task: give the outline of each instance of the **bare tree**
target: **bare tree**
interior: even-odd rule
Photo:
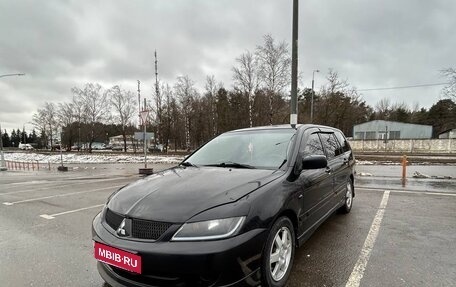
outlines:
[[[41,139],[41,145],[43,146],[47,146],[48,144],[48,137],[46,117],[44,109],[38,109],[36,113],[34,113],[32,119],[32,123],[37,129],[42,136]]]
[[[165,101],[163,118],[162,121],[164,129],[163,135],[163,142],[165,150],[168,151],[168,144],[170,140],[172,137],[172,133],[171,129],[175,126],[175,119],[171,116],[172,114],[172,106],[171,106],[173,98],[173,92],[171,88],[168,84],[162,86],[162,93]]]
[[[56,107],[54,103],[45,102],[44,107],[38,110],[33,116],[32,123],[41,133],[45,135],[45,137],[43,145],[46,146],[50,145],[52,149],[54,142],[54,135],[56,135],[58,126],[57,115]]]
[[[323,93],[333,94],[337,92],[344,92],[344,93],[348,90],[350,86],[347,80],[341,80],[337,72],[332,69],[329,69],[328,74],[326,78],[328,82],[323,88]]]
[[[383,120],[387,120],[388,119],[391,112],[391,104],[389,99],[387,98],[383,98],[376,104],[375,109],[377,115],[377,119]]]
[[[74,104],[72,103],[60,103],[58,104],[57,117],[58,121],[61,126],[67,126],[73,123],[74,119]]]
[[[284,42],[276,43],[272,36],[268,34],[264,36],[264,44],[256,47],[256,55],[258,63],[258,73],[260,81],[268,96],[269,100],[269,123],[272,124],[273,120],[274,107],[273,106],[273,98],[281,93],[285,87],[287,87],[290,83],[290,78],[291,58],[288,49],[288,45]]]
[[[448,85],[444,87],[443,91],[444,95],[448,96],[449,97],[454,97],[452,98],[456,99],[456,69],[452,68],[448,68],[441,71],[442,75],[446,77],[449,81]]]
[[[181,76],[177,78],[177,82],[174,87],[175,93],[178,98],[181,105],[184,117],[185,127],[185,135],[186,149],[189,150],[191,149],[190,134],[190,121],[191,121],[190,117],[192,110],[192,103],[195,96],[197,96],[197,92],[194,86],[194,82],[187,76]]]
[[[74,94],[72,99],[73,109],[74,114],[73,115],[76,122],[77,120],[78,134],[78,151],[81,147],[81,124],[86,124],[87,122],[87,116],[85,112],[85,108],[83,100],[82,100],[75,94]]]
[[[83,103],[84,109],[84,116],[87,120],[90,130],[88,135],[89,145],[89,152],[93,151],[92,150],[92,145],[94,141],[96,134],[96,123],[102,123],[108,120],[110,115],[110,110],[108,97],[107,93],[102,91],[101,85],[92,83],[87,83],[82,90],[81,88],[75,87],[72,90],[73,94],[78,96]]]
[[[206,94],[209,100],[210,110],[210,118],[211,120],[210,125],[210,129],[213,137],[217,134],[216,115],[217,117],[216,106],[216,95],[218,90],[223,86],[221,82],[217,84],[214,74],[206,77],[206,83],[205,87],[206,91]]]
[[[253,106],[255,93],[258,88],[258,71],[257,62],[254,55],[248,51],[240,55],[236,60],[237,65],[232,68],[234,84],[234,88],[240,91],[248,97],[249,107],[249,119],[250,127],[254,126],[253,125]]]
[[[45,118],[46,123],[49,129],[49,133],[48,133],[50,141],[51,148],[51,150],[54,143],[54,137],[57,133],[58,124],[56,114],[56,107],[54,103],[45,102],[44,108]]]
[[[68,141],[68,145],[67,150],[71,150],[71,148],[73,141],[73,132],[72,125],[74,121],[74,104],[72,103],[59,103],[58,106],[57,115],[57,119],[62,129],[66,128],[66,137]]]
[[[127,152],[127,127],[131,122],[136,113],[137,106],[136,108],[135,94],[133,92],[129,91],[122,90],[118,85],[114,86],[105,93],[109,96],[109,100],[114,110],[114,119],[115,123],[120,125],[122,130],[122,135],[124,146],[124,151]]]

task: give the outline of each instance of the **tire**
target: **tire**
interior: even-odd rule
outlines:
[[[351,211],[353,205],[354,191],[353,181],[350,179],[348,179],[346,186],[345,197],[343,206],[340,207],[339,210],[340,213],[347,214]]]
[[[262,256],[262,263],[261,270],[262,282],[261,286],[265,287],[281,287],[285,286],[292,268],[295,250],[295,242],[296,240],[293,225],[288,217],[283,216],[283,217],[278,218],[272,227],[265,245]]]

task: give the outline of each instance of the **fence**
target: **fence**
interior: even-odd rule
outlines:
[[[46,163],[41,163],[37,161],[28,162],[10,161],[6,161],[5,160],[7,169],[12,170],[31,170],[33,171],[42,169],[43,170],[51,170],[51,166],[50,162]]]
[[[377,140],[350,140],[350,144],[353,150],[359,152],[396,152],[400,153],[405,152],[409,154],[418,153],[441,154],[449,154],[451,153],[456,154],[456,139],[414,139],[392,140],[386,140],[379,139]]]

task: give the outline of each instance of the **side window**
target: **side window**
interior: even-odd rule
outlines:
[[[350,150],[350,147],[346,139],[342,133],[336,130],[335,135],[339,143],[340,147],[340,149],[336,151],[336,156]]]
[[[311,134],[310,134],[304,146],[301,147],[301,152],[305,155],[303,156],[314,155],[325,155],[324,152],[322,144],[319,137],[317,133],[313,133]]]
[[[326,153],[328,160],[334,159],[333,158],[336,156],[336,152],[339,148],[338,142],[333,133],[321,133],[320,136],[326,151]]]

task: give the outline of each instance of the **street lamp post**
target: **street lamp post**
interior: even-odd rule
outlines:
[[[3,149],[3,136],[1,127],[1,123],[0,125],[0,150],[1,158],[0,167],[0,171],[6,171],[7,169],[5,163]]]
[[[147,135],[146,131],[147,118],[149,114],[149,111],[145,109],[146,110],[141,111],[140,113],[140,117],[142,121],[144,130],[143,134],[144,148],[143,146],[144,152],[144,168],[140,168],[139,170],[139,174],[148,175],[152,174],[153,172],[153,168],[148,168],[147,165]],[[144,107],[146,107],[146,99],[144,99]]]
[[[313,70],[312,77],[312,87],[311,104],[311,109],[310,122],[313,123],[314,104],[314,78],[315,72],[321,72],[318,69],[317,70]]]
[[[26,74],[22,73],[14,73],[12,74],[8,74],[0,75],[0,79],[1,77],[16,76],[23,76]]]
[[[5,164],[3,149],[3,144],[2,137],[3,137],[1,129],[1,124],[0,127],[0,152],[1,156],[0,161],[0,171],[6,171],[7,169],[7,168]],[[22,73],[14,73],[12,74],[6,74],[0,75],[0,78],[4,77],[15,76],[23,76],[26,74]]]

